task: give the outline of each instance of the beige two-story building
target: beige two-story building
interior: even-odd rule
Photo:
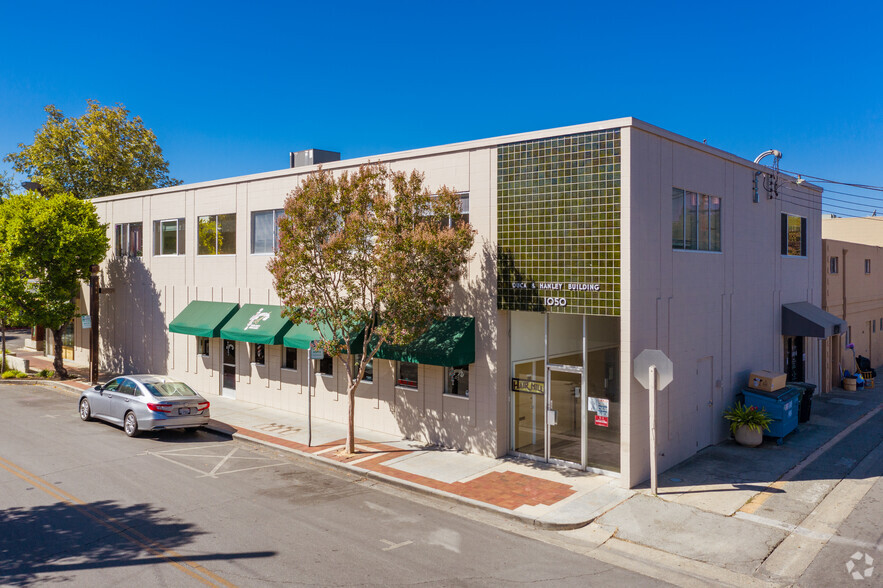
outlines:
[[[513,454],[620,477],[624,486],[634,486],[649,477],[648,393],[633,376],[633,359],[645,349],[661,349],[674,363],[674,381],[660,393],[657,407],[659,464],[662,470],[729,436],[722,414],[755,369],[787,371],[797,378],[819,383],[821,342],[840,328],[840,322],[822,311],[821,189],[750,161],[631,118],[606,121],[355,159],[324,162],[325,170],[351,170],[368,161],[424,173],[430,191],[445,185],[455,188],[477,236],[469,269],[457,287],[449,321],[438,327],[450,345],[429,345],[377,358],[357,394],[356,425],[484,455]],[[244,335],[242,323],[277,314],[279,301],[266,266],[274,251],[276,221],[288,193],[316,167],[312,165],[93,200],[113,242],[113,252],[101,267],[102,293],[101,358],[103,368],[127,372],[162,372],[182,378],[207,395],[218,394],[298,413],[306,412],[309,331],[279,323],[262,339]],[[346,420],[344,371],[336,359],[314,360],[314,416],[336,421]],[[86,340],[78,325],[73,335],[73,355],[85,359]]]

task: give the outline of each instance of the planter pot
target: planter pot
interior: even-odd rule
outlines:
[[[744,446],[753,447],[759,446],[763,440],[763,435],[762,431],[754,430],[750,429],[747,425],[743,425],[736,430],[734,434],[735,440],[740,444]]]

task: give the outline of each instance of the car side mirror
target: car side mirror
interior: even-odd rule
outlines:
[[[95,385],[95,390],[99,392],[102,392],[104,388],[105,384],[104,384],[99,383]]]

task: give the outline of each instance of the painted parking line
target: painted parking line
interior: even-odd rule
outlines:
[[[265,457],[240,455],[236,455],[240,448],[234,447],[228,450],[227,446],[204,445],[202,446],[189,446],[181,448],[158,451],[147,451],[141,454],[156,457],[198,473],[200,477],[218,478],[218,476],[254,470],[292,464],[288,462]],[[196,467],[184,461],[186,459],[199,459],[208,464],[205,468]],[[232,464],[243,465],[256,462],[270,462],[259,465],[250,465],[246,467],[237,467]],[[225,467],[229,468],[221,471]]]
[[[736,512],[755,514],[768,499],[784,490],[786,483],[792,480],[803,470],[844,438],[873,417],[883,409],[883,404],[881,404],[832,438],[783,475],[780,479],[772,483],[764,490],[754,496]]]
[[[106,514],[41,477],[10,461],[0,457],[0,467],[59,501],[75,508],[87,517],[107,528],[114,533],[169,563],[181,571],[207,585],[235,588],[234,584],[211,572],[199,564],[185,559],[174,551],[165,549],[158,543],[122,522]]]

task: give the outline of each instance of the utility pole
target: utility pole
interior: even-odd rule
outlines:
[[[90,311],[91,317],[90,350],[90,379],[92,384],[98,384],[99,336],[99,295],[100,291],[99,276],[99,265],[92,265],[90,268],[91,275],[90,280]]]

